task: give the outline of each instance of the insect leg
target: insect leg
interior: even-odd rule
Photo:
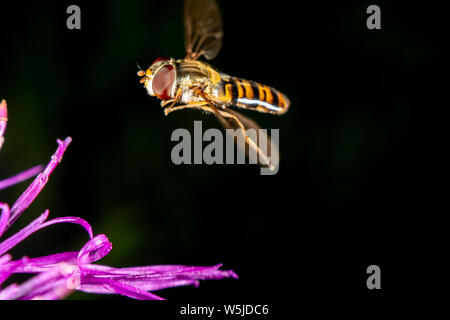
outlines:
[[[182,88],[178,89],[176,96],[172,99],[166,100],[161,102],[161,107],[164,107],[170,103],[170,106],[167,108],[173,107],[179,100],[181,96],[182,90],[180,89]]]
[[[217,118],[223,127],[233,129],[237,126],[233,126],[226,118],[231,119],[241,130],[245,141],[249,147],[256,151],[262,161],[262,165],[267,166],[272,172],[275,168],[271,163],[266,154],[259,148],[258,143],[254,141],[248,136],[246,131],[246,127],[243,122],[238,118],[247,119],[241,115],[237,112],[233,113],[229,110],[225,109],[218,109],[213,101],[207,97],[207,96],[199,87],[195,92],[203,98],[208,104],[209,108],[205,106],[201,109],[212,112]],[[257,130],[260,129],[258,125],[252,121],[248,121],[248,118],[246,122],[250,127],[252,127]]]
[[[267,166],[268,166],[271,171],[275,169],[273,165],[271,163],[266,154],[259,148],[258,144],[254,141],[247,135],[245,127],[242,122],[237,116],[225,111],[219,111],[224,117],[232,119],[242,131],[245,141],[248,145],[251,148],[257,152],[259,156],[263,161],[261,161],[262,165]]]
[[[201,88],[195,89],[195,93],[201,96],[209,107],[204,107],[203,109],[210,112],[214,114],[224,128],[228,129],[232,129],[232,127],[230,123],[225,119],[219,111],[218,109],[219,109],[212,100],[207,97],[207,96]]]
[[[200,102],[193,102],[185,105],[173,106],[168,107],[164,109],[164,112],[166,116],[170,113],[174,111],[175,111],[188,108],[194,108],[203,109],[202,107],[206,106],[207,105],[206,102],[202,101],[198,101]]]
[[[196,108],[201,109],[205,111],[208,111],[216,115],[216,116],[224,127],[229,128],[230,128],[230,126],[227,122],[221,115],[218,111],[218,109],[215,105],[206,95],[201,88],[198,88],[194,90],[196,94],[201,96],[204,100],[204,101],[193,102],[185,105],[182,105],[174,107],[173,104],[169,107],[167,107],[164,111],[166,116],[167,115],[174,111],[183,109],[188,108]]]

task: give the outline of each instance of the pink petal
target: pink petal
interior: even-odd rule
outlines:
[[[67,137],[64,141],[57,139],[58,147],[54,155],[52,156],[50,161],[42,173],[40,173],[25,191],[14,204],[11,208],[11,215],[8,224],[7,228],[13,224],[14,222],[20,215],[34,200],[41,191],[46,184],[50,175],[56,167],[61,161],[65,151],[67,147],[71,142],[71,138]]]
[[[0,237],[2,236],[6,228],[8,220],[9,220],[10,212],[9,206],[5,203],[0,203],[1,214],[0,217]]]
[[[47,271],[57,266],[62,262],[76,265],[76,259],[79,251],[74,251],[72,252],[65,252],[41,257],[31,258],[27,258],[25,263],[22,262],[23,259],[6,263],[2,267],[3,270],[7,270],[13,273],[37,273]]]
[[[53,282],[57,279],[59,279],[62,277],[60,268],[56,268],[47,272],[41,273],[19,285],[14,284],[6,288],[0,292],[0,300],[12,300],[19,299],[24,296],[32,294],[34,291],[39,290],[42,286]]]
[[[117,281],[106,279],[100,279],[88,277],[82,277],[82,283],[81,281],[80,291],[92,292],[99,293],[111,293],[123,295],[132,298],[140,300],[164,300],[164,299],[154,294],[133,286],[128,284]]]
[[[39,228],[44,228],[51,225],[61,223],[70,223],[77,224],[81,226],[86,230],[89,235],[89,236],[92,240],[93,236],[92,228],[90,225],[87,221],[81,218],[77,217],[72,217],[68,216],[66,217],[62,217],[53,219],[42,224]]]
[[[6,127],[8,118],[7,115],[7,105],[5,100],[2,100],[0,103],[0,150],[2,146],[4,141],[4,137],[3,137]]]
[[[48,216],[49,212],[47,209],[46,211],[24,228],[9,238],[0,243],[0,255],[4,254],[31,234],[37,230],[38,230],[40,224],[44,221],[45,221]]]
[[[0,190],[4,189],[10,186],[17,184],[26,180],[36,175],[42,171],[43,166],[39,165],[34,167],[33,167],[11,177],[0,181]]]
[[[92,229],[90,225],[84,220],[80,218],[74,217],[64,217],[58,218],[48,221],[44,223],[48,216],[49,211],[47,210],[27,226],[18,232],[14,235],[0,243],[0,256],[22,241],[30,235],[35,232],[50,225],[67,222],[77,224],[83,227],[88,233],[91,238],[92,236]]]
[[[85,244],[78,254],[78,264],[81,265],[87,264],[98,260],[102,258],[110,252],[112,248],[112,246],[105,234],[101,234],[96,236]]]

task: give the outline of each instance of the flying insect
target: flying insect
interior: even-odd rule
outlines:
[[[282,114],[286,112],[290,105],[289,99],[279,91],[266,85],[253,81],[231,76],[217,70],[207,63],[198,59],[203,56],[206,60],[211,60],[217,56],[222,45],[223,34],[222,19],[218,5],[215,0],[184,0],[184,35],[186,54],[185,59],[159,58],[154,61],[146,71],[140,70],[137,75],[142,77],[140,81],[145,87],[149,95],[158,97],[166,115],[174,111],[185,109],[199,109],[215,115],[223,127],[227,129],[241,129],[247,146],[257,152],[259,156],[259,164],[273,169],[274,164],[270,163],[267,152],[274,152],[276,147],[271,144],[270,139],[263,139],[269,142],[269,147],[265,150],[258,145],[258,140],[245,133],[252,128],[259,132],[260,128],[255,122],[236,111],[235,107],[271,114]]]

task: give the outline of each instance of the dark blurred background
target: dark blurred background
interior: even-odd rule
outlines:
[[[8,101],[9,119],[5,143],[0,155],[0,177],[6,177],[39,163],[46,164],[57,145],[55,139],[70,136],[74,139],[62,162],[39,197],[12,229],[17,230],[49,207],[51,217],[79,216],[91,222],[95,234],[105,233],[113,243],[113,251],[99,263],[115,266],[166,264],[210,265],[220,263],[239,274],[240,280],[204,281],[199,288],[190,287],[164,290],[158,293],[166,298],[181,301],[232,301],[264,303],[306,295],[310,298],[327,295],[357,299],[397,296],[408,282],[407,270],[421,259],[415,253],[425,251],[424,230],[417,229],[424,203],[418,187],[425,176],[419,165],[425,157],[416,146],[424,143],[422,126],[417,110],[429,101],[417,79],[428,78],[430,65],[440,53],[439,37],[434,32],[443,20],[431,18],[432,8],[416,7],[399,2],[347,1],[343,4],[284,1],[219,1],[224,21],[224,40],[221,52],[212,64],[226,73],[271,85],[286,94],[292,102],[289,112],[282,117],[246,112],[264,128],[280,128],[281,165],[277,176],[260,176],[258,167],[249,165],[174,165],[171,161],[171,132],[178,127],[193,131],[193,120],[203,120],[203,129],[219,126],[214,118],[195,111],[180,111],[165,117],[156,98],[149,97],[138,81],[136,62],[144,69],[158,56],[184,57],[181,1],[131,1],[71,1],[0,4],[0,97]],[[88,238],[80,228],[72,225],[59,225],[36,233],[13,251],[16,258],[22,255],[35,256],[66,250],[78,250]],[[366,289],[366,268],[372,264],[380,265],[382,273],[382,291],[374,292]],[[371,3],[381,6],[382,30],[368,30],[366,9]],[[81,9],[81,30],[68,30],[66,8],[77,3]],[[12,204],[28,184],[24,183],[1,192],[1,200]],[[71,299],[113,299],[117,298],[77,293]]]

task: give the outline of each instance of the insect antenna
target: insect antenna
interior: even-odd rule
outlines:
[[[144,72],[136,61],[136,64],[139,69],[139,70],[137,74],[137,75],[142,77],[143,76],[145,75],[145,70]]]

